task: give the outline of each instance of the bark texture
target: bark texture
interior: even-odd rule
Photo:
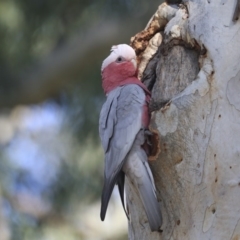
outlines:
[[[151,104],[152,114],[150,128],[159,135],[160,152],[155,156],[156,160],[150,163],[155,180],[163,215],[163,225],[160,232],[151,232],[143,208],[136,191],[130,183],[127,184],[127,203],[130,214],[129,229],[129,239],[163,240],[168,239],[200,240],[205,239],[226,239],[235,240],[240,239],[240,39],[240,21],[232,21],[236,3],[232,1],[209,1],[193,0],[180,5],[169,6],[165,3],[160,6],[144,31],[132,38],[132,45],[137,51],[139,58],[139,76],[152,92],[152,100]],[[155,23],[156,27],[149,38],[146,33]]]

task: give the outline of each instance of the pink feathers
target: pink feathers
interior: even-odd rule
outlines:
[[[121,44],[116,46],[112,47],[112,51],[110,55],[104,60],[102,67],[102,86],[106,95],[117,87],[122,86],[129,84],[135,84],[140,86],[144,91],[146,95],[146,103],[143,107],[143,111],[142,120],[143,126],[147,127],[149,123],[149,118],[148,105],[150,98],[151,94],[145,86],[137,77],[137,73],[136,56],[134,50],[129,46],[125,44]]]
[[[112,90],[119,86],[131,83],[135,83],[136,81],[140,82],[137,78],[136,76],[137,70],[134,65],[131,61],[126,61],[126,60],[120,63],[116,62],[114,62],[110,63],[102,72],[102,84],[105,94],[109,93]]]

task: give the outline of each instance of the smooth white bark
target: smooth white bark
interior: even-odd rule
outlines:
[[[129,226],[129,239],[164,239],[219,240],[224,239],[235,240],[240,239],[240,20],[234,23],[232,19],[235,5],[235,1],[218,0],[210,1],[195,0],[186,3],[188,13],[183,9],[179,9],[165,27],[165,38],[179,38],[192,45],[196,44],[206,48],[206,54],[200,57],[200,71],[196,79],[181,92],[174,97],[168,106],[152,113],[151,127],[158,130],[160,136],[161,152],[156,161],[151,164],[161,202],[164,222],[161,233],[151,233],[141,204],[137,199],[136,193],[131,188],[127,190],[129,194],[128,203],[132,217]]]

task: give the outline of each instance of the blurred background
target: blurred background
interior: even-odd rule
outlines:
[[[127,239],[127,220],[122,209],[117,191],[113,193],[105,222],[100,222],[100,198],[103,182],[103,152],[100,145],[98,134],[98,118],[101,107],[105,99],[101,87],[100,67],[103,59],[108,56],[111,45],[122,43],[129,43],[130,37],[143,29],[162,1],[131,0],[0,0],[0,154],[0,240],[73,240],[77,239],[102,240],[116,240]]]

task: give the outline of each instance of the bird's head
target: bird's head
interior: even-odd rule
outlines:
[[[130,79],[135,78],[137,78],[137,65],[136,56],[135,52],[133,48],[126,44],[119,44],[121,45],[114,46],[111,48],[111,52],[109,56],[103,61],[101,70],[102,76],[102,85],[104,90],[106,94],[115,88],[122,85],[129,83]]]

